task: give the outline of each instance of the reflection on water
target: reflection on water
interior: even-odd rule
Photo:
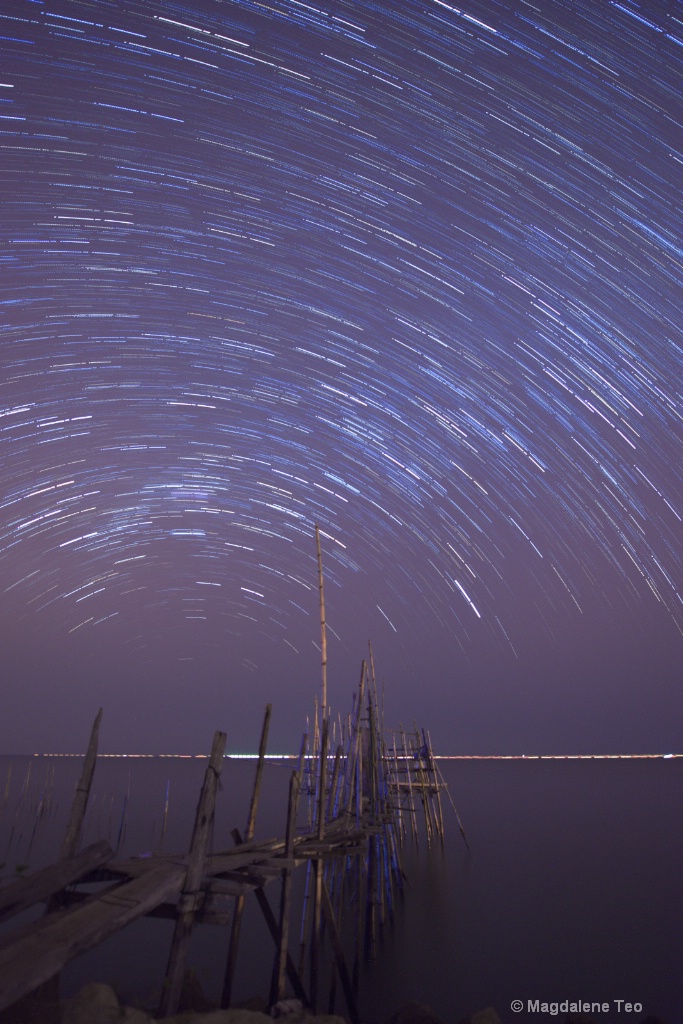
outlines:
[[[508,1021],[512,999],[630,1001],[643,1004],[642,1016],[657,1015],[670,1024],[679,1019],[683,998],[679,978],[683,952],[683,932],[680,921],[682,825],[680,812],[682,761],[484,761],[442,762],[471,846],[468,852],[449,811],[446,847],[405,847],[406,891],[374,963],[362,967],[362,1019],[379,1022],[409,998],[426,1003],[448,1023],[490,1004]],[[159,850],[168,797],[164,850],[186,850],[206,760],[153,759],[137,761],[101,759],[97,766],[83,844],[104,838],[127,855]],[[57,856],[80,764],[77,759],[17,758],[0,760],[0,858],[5,882],[27,862],[33,870]],[[156,1002],[172,935],[170,922],[143,920],[68,966],[63,976],[66,992],[92,977],[114,983],[128,997]],[[217,806],[214,849],[231,846],[230,828],[245,826],[255,763],[229,760],[224,768]],[[239,1000],[266,989],[272,945],[258,911],[247,903],[235,996]],[[210,997],[218,996],[228,944],[227,930],[203,926],[194,933],[189,957]],[[287,787],[291,765],[267,763],[256,834],[264,839],[284,832]],[[624,1024],[624,1014],[601,1014],[601,1024]],[[539,1024],[539,1014],[514,1014],[520,1024]],[[277,900],[277,882],[266,890],[273,906]]]

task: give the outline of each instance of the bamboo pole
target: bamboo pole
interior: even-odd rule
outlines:
[[[165,838],[167,826],[169,807],[170,785],[170,779],[167,779],[166,790],[164,812],[160,837],[159,848],[159,853],[163,853],[163,846]]]
[[[245,895],[240,895],[235,900],[228,954],[225,970],[221,1000],[221,1006],[225,1008],[229,1007],[231,999],[241,927],[244,912],[245,902]],[[270,721],[272,710],[272,704],[267,704],[265,711],[259,747],[259,752],[256,772],[244,840],[249,843],[253,837],[260,793]]]
[[[196,814],[189,854],[189,861],[182,893],[180,897],[164,986],[161,999],[159,1016],[166,1017],[176,1013],[182,986],[187,951],[195,914],[200,897],[205,862],[214,821],[216,793],[222,766],[226,737],[225,733],[218,731],[214,735],[209,763],[207,767]]]
[[[458,812],[456,806],[450,793],[450,791],[442,775],[440,767],[436,764],[436,769],[455,814],[459,829],[466,846],[469,851],[470,849],[469,844]]]
[[[315,881],[312,930],[310,949],[310,982],[309,987],[311,1007],[315,1013],[317,1002],[320,944],[321,940],[322,891],[324,864],[323,856],[318,856],[314,863]],[[325,832],[325,807],[326,769],[328,741],[328,719],[325,715],[322,722],[322,730],[318,780],[317,837],[319,842],[323,840]]]
[[[431,738],[429,732],[423,729],[423,733],[428,753],[431,774],[433,778],[433,783],[435,788],[436,794],[438,812],[437,819],[437,828],[442,844],[445,838],[444,829],[443,811],[439,781],[436,772],[436,764],[431,743]]]
[[[348,789],[346,795],[346,811],[350,815],[353,809],[354,795],[357,791],[356,778],[360,744],[360,724],[362,709],[365,680],[367,669],[365,660],[362,661],[360,679],[357,700],[354,694],[354,714],[349,729],[350,734],[349,739],[350,764],[347,769]]]
[[[400,777],[397,753],[395,733],[392,733],[394,768],[394,777],[395,781],[394,796],[399,829],[399,834],[402,841],[405,835],[405,826],[403,818],[401,797],[400,794]]]
[[[412,767],[410,762],[406,738],[402,724],[400,730],[404,754],[404,759],[407,775],[409,799],[409,813],[413,838],[414,842],[418,844],[418,837],[411,775]]]
[[[415,725],[416,755],[415,754],[417,767],[416,772],[423,808],[428,845],[431,844],[433,829],[430,806],[428,801],[428,797],[423,767],[422,750],[419,733]]]
[[[341,764],[343,749],[340,743],[336,749],[335,757],[332,776],[329,792],[327,811],[327,818],[330,820],[336,817],[337,801],[337,791],[339,783]]]
[[[327,691],[327,651],[326,628],[323,577],[322,558],[319,527],[316,523],[315,532],[317,555],[320,611],[321,641],[321,666],[322,678],[321,707],[323,719],[327,718],[328,714]]]

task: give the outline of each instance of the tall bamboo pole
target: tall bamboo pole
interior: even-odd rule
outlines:
[[[315,1013],[317,1003],[320,944],[322,936],[321,928],[322,922],[322,892],[324,865],[324,858],[320,855],[314,862],[315,881],[313,911],[312,932],[310,950],[310,984],[309,988],[311,1007]],[[325,797],[328,742],[328,717],[323,717],[319,769],[319,782],[317,820],[317,837],[319,841],[323,840],[325,832]]]
[[[321,655],[322,689],[321,695],[322,715],[323,719],[327,718],[328,713],[327,694],[327,650],[326,627],[323,579],[322,558],[319,527],[316,523],[315,531],[317,554],[320,613],[321,637]]]

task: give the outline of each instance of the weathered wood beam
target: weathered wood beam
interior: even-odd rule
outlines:
[[[98,944],[123,927],[165,901],[174,893],[179,891],[186,873],[185,865],[164,862],[133,881],[115,887],[80,907],[62,914],[49,914],[14,942],[10,936],[0,950],[0,1010],[10,1005],[55,975],[74,957]]]
[[[100,707],[93,724],[90,739],[81,774],[76,787],[69,821],[62,845],[60,855],[61,859],[71,857],[77,852],[80,841],[83,823],[96,763],[99,729],[103,712]]]
[[[87,872],[104,864],[113,858],[113,852],[107,841],[101,841],[87,847],[80,853],[37,871],[28,876],[0,889],[0,922],[5,920],[48,898],[83,877]]]
[[[239,941],[244,910],[244,896],[236,898],[227,958],[226,962],[220,1007],[226,1007],[230,1005]],[[265,710],[259,747],[258,759],[253,791],[244,839],[248,843],[253,839],[266,751],[272,705],[268,704]]]

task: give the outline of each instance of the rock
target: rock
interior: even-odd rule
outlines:
[[[0,1012],[0,1024],[61,1024],[61,1013],[59,999],[59,991],[58,978],[56,977],[41,986],[36,990]]]
[[[502,1024],[502,1023],[495,1009],[491,1007],[488,1007],[474,1014],[470,1019],[472,1024]]]
[[[443,1024],[440,1018],[433,1014],[429,1006],[410,1001],[392,1015],[386,1022],[386,1024]]]
[[[304,1010],[303,1002],[299,999],[292,998],[290,999],[282,999],[273,1005],[270,1011],[271,1018],[280,1018],[289,1015],[301,1015]]]
[[[273,1024],[272,1017],[260,1012],[238,1008],[218,1010],[207,1013],[188,1012],[158,1020],[154,1024]]]
[[[237,1002],[234,1004],[234,1008],[238,1008],[266,1013],[268,1012],[268,1006],[266,1000],[261,996],[256,995],[246,1000]]]
[[[278,1018],[278,1024],[347,1024],[345,1018],[337,1015],[320,1014],[314,1015],[304,1010],[300,1013],[290,1014]]]
[[[494,1008],[488,1007],[468,1017],[462,1018],[458,1021],[458,1024],[503,1024]]]
[[[75,996],[65,1001],[62,1010],[62,1024],[118,1024],[121,1018],[121,1010],[118,999],[114,991],[110,986],[94,982],[89,982]]]
[[[117,1024],[155,1024],[154,1019],[147,1013],[138,1008],[128,1007],[122,1009],[122,1016],[117,1019]]]

